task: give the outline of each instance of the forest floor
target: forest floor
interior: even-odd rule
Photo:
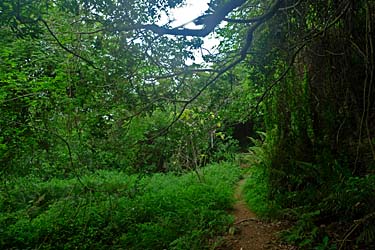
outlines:
[[[287,228],[289,226],[284,222],[268,222],[258,219],[255,214],[248,207],[243,196],[243,189],[246,179],[243,179],[238,182],[235,192],[235,196],[236,202],[234,206],[233,214],[235,218],[234,226],[229,231],[228,235],[224,236],[224,244],[218,250],[273,250],[280,249],[295,250],[297,248],[283,244],[278,240],[277,233]]]

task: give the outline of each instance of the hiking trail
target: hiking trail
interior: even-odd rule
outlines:
[[[286,228],[286,224],[282,222],[278,222],[274,223],[270,222],[266,222],[259,219],[256,216],[248,207],[243,196],[243,189],[246,179],[241,179],[237,184],[234,195],[236,200],[232,214],[234,215],[235,221],[228,234],[224,238],[224,244],[218,250],[279,250],[287,249],[288,250],[295,250],[295,247],[282,244],[277,241],[276,233]]]

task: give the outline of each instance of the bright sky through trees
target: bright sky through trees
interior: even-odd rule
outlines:
[[[186,2],[182,7],[176,8],[171,11],[171,27],[177,27],[183,25],[187,28],[199,28],[199,26],[196,26],[192,21],[196,18],[203,14],[208,8],[208,0],[186,0]],[[219,40],[215,39],[213,35],[208,35],[210,36],[205,37],[203,46],[204,50],[198,51],[195,55],[195,63],[200,63],[204,62],[202,58],[201,53],[209,53],[205,50],[211,51],[211,54],[215,50],[215,46],[219,45]],[[167,17],[161,19],[160,23],[162,24],[168,22]],[[188,59],[187,63],[188,65],[194,62]]]

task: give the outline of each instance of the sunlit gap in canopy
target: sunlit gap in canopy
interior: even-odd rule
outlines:
[[[162,25],[169,23],[172,28],[177,27],[193,29],[199,29],[203,26],[198,26],[194,24],[193,20],[200,16],[209,8],[208,4],[211,0],[186,0],[184,4],[176,8],[170,10],[170,16],[168,17],[165,13],[161,13],[161,18],[157,24]],[[204,42],[201,49],[194,50],[194,54],[195,60],[189,59],[186,62],[187,65],[197,64],[201,64],[209,66],[203,59],[202,55],[213,54],[217,52],[217,47],[221,41],[213,35],[215,34],[211,34],[203,39]]]

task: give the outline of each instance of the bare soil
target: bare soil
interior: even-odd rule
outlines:
[[[234,225],[229,229],[229,233],[224,238],[224,244],[217,249],[222,250],[271,250],[282,249],[294,250],[298,248],[292,246],[281,244],[277,237],[277,233],[283,230],[287,227],[287,223],[283,222],[266,222],[259,219],[256,216],[248,207],[243,197],[242,192],[245,181],[243,178],[237,185],[235,195],[236,202],[234,206],[233,214],[235,217]]]

